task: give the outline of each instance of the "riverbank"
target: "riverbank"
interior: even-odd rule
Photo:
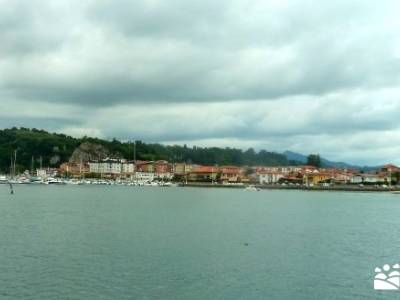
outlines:
[[[294,190],[317,191],[330,191],[365,192],[400,192],[400,187],[389,187],[365,186],[340,185],[332,186],[322,186],[286,185],[254,185],[257,189],[274,190]],[[181,184],[178,186],[185,187],[213,188],[230,188],[243,189],[247,186],[243,185],[215,184],[207,183],[188,183],[186,184]]]

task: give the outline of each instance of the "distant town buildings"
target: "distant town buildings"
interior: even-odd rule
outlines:
[[[377,170],[369,172],[363,172],[355,170],[332,168],[317,168],[313,166],[255,166],[250,167],[228,166],[207,166],[184,163],[170,163],[164,160],[154,161],[129,161],[124,159],[106,158],[106,159],[84,163],[65,163],[60,166],[59,173],[67,176],[78,177],[91,177],[135,180],[140,181],[151,181],[155,180],[166,181],[174,180],[180,182],[202,182],[228,184],[237,184],[250,183],[264,185],[285,184],[306,185],[310,186],[332,184],[338,185],[342,184],[359,185],[388,185],[400,183],[400,168],[392,164],[388,164]],[[54,170],[38,170],[37,175],[43,177],[54,176]]]

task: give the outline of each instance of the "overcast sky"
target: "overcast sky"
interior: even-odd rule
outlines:
[[[234,0],[87,0],[12,0],[0,0],[0,128],[20,126],[41,128],[77,136],[88,135],[106,138],[133,139],[155,142],[210,146],[229,146],[280,151],[289,150],[305,153],[318,153],[330,159],[372,165],[388,162],[400,163],[400,1],[338,0],[334,1]]]

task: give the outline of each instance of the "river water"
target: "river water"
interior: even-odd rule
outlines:
[[[365,193],[282,191],[268,191],[252,192],[234,189],[95,186],[16,186],[14,195],[9,195],[8,186],[0,185],[0,299],[250,299],[400,299],[400,291],[373,291],[374,267],[400,262],[400,196],[388,193]]]

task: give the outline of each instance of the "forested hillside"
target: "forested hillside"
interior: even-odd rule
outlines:
[[[17,152],[17,160],[16,167],[19,172],[31,169],[33,160],[33,168],[38,168],[41,162],[44,167],[58,167],[61,163],[69,160],[74,150],[83,143],[89,143],[102,146],[112,154],[129,159],[133,159],[133,143],[129,142],[121,142],[115,139],[111,140],[104,140],[90,137],[76,138],[62,134],[50,133],[43,130],[23,128],[14,128],[8,129],[0,130],[0,172],[5,173],[10,171],[11,158],[14,154],[15,149]],[[136,158],[139,160],[156,160],[163,159],[172,162],[184,162],[208,165],[236,165],[240,166],[247,165],[288,165],[289,162],[285,156],[277,153],[269,152],[264,150],[257,152],[252,149],[244,151],[240,149],[211,147],[212,148],[177,146],[179,145],[167,146],[159,144],[147,144],[140,141],[136,141]]]

